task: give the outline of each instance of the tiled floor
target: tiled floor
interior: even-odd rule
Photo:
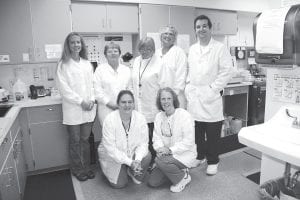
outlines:
[[[180,199],[189,200],[236,200],[258,200],[259,198],[257,191],[259,186],[250,180],[246,178],[246,176],[258,171],[260,167],[260,161],[259,156],[254,156],[251,154],[243,152],[243,149],[238,151],[222,156],[219,168],[219,173],[214,176],[206,176],[205,171],[206,166],[202,166],[192,169],[191,171],[192,180],[189,186],[182,192],[178,194],[170,193],[168,184],[158,189],[149,188],[146,184],[136,185],[130,183],[128,187],[124,189],[113,189],[109,187],[100,169],[97,169],[97,175],[95,179],[84,182],[79,182],[73,178],[73,182],[77,200],[99,200],[103,199],[108,200],[136,200],[182,200]]]

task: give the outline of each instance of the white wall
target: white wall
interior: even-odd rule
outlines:
[[[234,10],[239,11],[256,12],[260,12],[267,9],[278,8],[279,8],[281,4],[281,0],[247,0],[249,1],[243,0],[94,0],[92,1],[112,2],[134,3],[141,3],[158,4],[177,5],[188,6],[204,8],[220,9],[225,10]],[[90,1],[92,0],[76,0],[79,1]]]

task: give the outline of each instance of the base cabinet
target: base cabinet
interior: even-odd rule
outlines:
[[[2,170],[0,174],[0,199],[3,200],[17,200],[21,199],[21,194],[20,196],[18,185],[16,171],[14,158],[13,154],[13,150],[11,149],[6,161],[3,166]]]
[[[31,124],[30,127],[32,141],[32,145],[33,155],[35,163],[35,170],[37,170],[49,168],[66,165],[68,164],[68,153],[67,155],[68,144],[67,131],[64,125],[62,125],[62,122],[48,122],[44,123],[36,124]]]
[[[28,171],[45,170],[50,168],[66,166],[69,162],[68,155],[68,136],[66,128],[62,123],[62,109],[60,104],[56,105],[42,106],[26,108],[26,115],[28,130],[27,134],[28,138],[23,140],[27,141],[26,142],[26,153],[30,154],[25,156],[30,164],[28,164],[29,168]]]
[[[15,162],[16,172],[18,183],[19,193],[21,197],[21,200],[24,195],[24,192],[26,180],[26,170],[27,172],[26,165],[24,147],[23,133],[21,129],[19,129],[19,130],[13,145],[13,154]]]

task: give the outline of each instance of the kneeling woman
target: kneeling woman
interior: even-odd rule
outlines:
[[[146,121],[143,115],[134,110],[134,98],[132,92],[123,89],[118,95],[117,102],[119,109],[112,112],[105,118],[103,125],[103,137],[98,149],[100,165],[104,174],[109,181],[112,187],[117,188],[122,188],[126,186],[128,182],[128,176],[130,176],[135,184],[139,184],[142,182],[145,172],[148,167],[152,157],[148,151],[148,129]]]
[[[155,160],[156,166],[153,170],[150,175],[148,184],[153,187],[161,186],[165,182],[169,180],[172,184],[170,188],[171,192],[181,192],[191,180],[191,177],[187,169],[191,167],[197,156],[196,150],[194,128],[194,121],[190,114],[185,110],[179,107],[179,103],[176,93],[170,88],[163,88],[158,91],[157,101],[156,101],[158,109],[162,111],[156,115],[154,123],[153,146],[157,154],[157,156]]]

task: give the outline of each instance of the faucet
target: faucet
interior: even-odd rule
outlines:
[[[287,116],[293,118],[294,120],[292,124],[292,127],[300,129],[300,120],[297,120],[299,119],[295,116],[293,116],[290,114],[288,109],[286,109],[286,112]]]

